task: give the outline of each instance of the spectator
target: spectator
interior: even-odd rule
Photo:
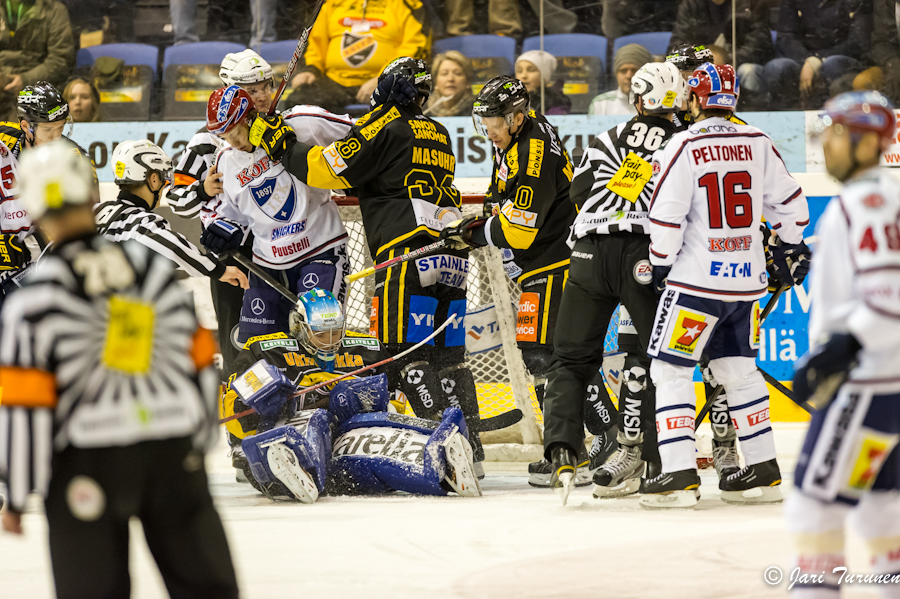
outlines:
[[[523,32],[518,0],[489,0],[488,9],[488,33],[513,37],[518,37]],[[463,36],[475,34],[475,16],[473,0],[446,0],[446,31],[449,36]]]
[[[306,66],[292,80],[294,91],[287,101],[287,105],[314,104],[336,113],[342,113],[346,105],[367,103],[376,87],[378,75],[387,64],[398,56],[425,58],[428,52],[428,40],[423,29],[424,10],[420,0],[385,0],[381,2],[345,3],[338,0],[327,0],[312,30],[305,56]]]
[[[571,107],[571,100],[563,94],[561,82],[554,83],[552,77],[557,67],[557,59],[550,53],[538,50],[531,50],[524,53],[517,58],[515,65],[515,77],[523,82],[529,94],[530,100],[530,107],[538,114],[542,113],[541,96],[541,90],[543,87],[544,101],[544,113],[548,115],[560,115],[569,114]]]
[[[44,80],[58,86],[68,78],[74,65],[75,48],[67,9],[57,0],[8,0],[5,10],[0,10],[0,120],[12,120],[15,113],[15,95],[26,86],[33,85],[39,80]]]
[[[775,57],[769,22],[769,5],[767,0],[736,0],[736,13],[737,54],[734,58],[741,87],[741,102],[744,107],[757,105],[763,92],[763,65]],[[681,0],[675,26],[672,33],[669,50],[685,44],[702,44],[732,49],[732,3],[726,0]]]
[[[200,41],[199,37],[196,30],[196,0],[170,0],[170,16],[174,32],[174,45],[179,45],[187,43],[195,43]]]
[[[64,89],[63,96],[69,105],[70,113],[74,122],[100,122],[100,94],[92,82],[85,78],[78,76],[69,80]]]
[[[578,17],[573,11],[566,9],[562,0],[543,0],[544,22],[544,34],[556,34],[569,33],[573,32],[578,24]],[[541,0],[527,0],[535,15],[539,15],[541,10]]]
[[[615,55],[613,68],[617,85],[616,89],[597,96],[593,99],[588,110],[588,114],[608,115],[632,115],[636,114],[635,106],[629,102],[629,93],[631,86],[631,79],[640,67],[647,63],[652,62],[652,57],[649,51],[639,44],[628,44],[619,49]]]
[[[603,10],[601,20],[603,34],[608,38],[613,39],[627,35],[646,32],[665,31],[671,31],[674,25],[678,6],[676,0],[603,0]]]
[[[877,66],[862,72],[854,81],[854,89],[881,89],[896,105],[900,104],[900,0],[874,0],[874,23],[870,56]]]
[[[431,68],[434,75],[434,90],[423,113],[433,117],[471,116],[475,98],[472,92],[473,69],[470,61],[460,52],[451,50],[436,57]]]
[[[826,98],[828,88],[840,78],[863,70],[862,60],[868,49],[872,32],[872,4],[864,0],[784,0],[779,12],[777,47],[783,58],[777,58],[766,64],[763,77],[768,88],[771,106],[786,109],[802,107],[818,108]]]

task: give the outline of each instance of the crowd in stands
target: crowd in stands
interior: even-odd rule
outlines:
[[[829,96],[852,89],[878,89],[900,103],[900,0],[737,0],[734,14],[730,0],[604,0],[600,3],[583,0],[327,0],[311,34],[305,60],[292,79],[286,105],[308,102],[338,113],[364,109],[382,67],[395,57],[405,55],[429,59],[435,76],[435,92],[427,108],[433,116],[469,115],[474,94],[487,79],[506,69],[524,82],[532,98],[532,107],[547,114],[632,114],[628,96],[632,74],[645,62],[664,60],[666,54],[687,43],[712,48],[717,63],[735,63],[742,87],[741,110],[818,110]],[[158,38],[144,40],[136,32],[148,0],[6,0],[0,15],[0,119],[9,119],[17,91],[42,79],[64,90],[76,121],[103,120],[106,98],[99,59],[75,71],[77,50],[102,43],[149,41],[160,47],[223,39],[254,47],[281,39],[296,39],[314,3],[295,0],[170,0]],[[578,56],[555,56],[547,51],[524,47],[526,39],[538,34],[538,14],[543,13],[545,34],[587,33],[604,36],[611,60],[604,60],[599,72],[579,67]],[[510,38],[520,50],[513,63],[484,69],[485,57],[477,52],[467,56],[465,43],[450,51],[439,47],[443,38],[485,34]],[[667,47],[650,50],[636,42],[613,48],[616,40],[625,36],[652,32],[670,32]],[[151,118],[189,118],[167,114],[157,98]],[[234,26],[211,23],[230,10]],[[161,88],[163,77],[153,64],[153,90]],[[121,78],[121,64],[106,64]]]

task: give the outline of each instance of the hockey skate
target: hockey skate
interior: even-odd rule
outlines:
[[[642,495],[639,501],[641,506],[650,509],[691,508],[697,505],[700,495],[700,479],[695,468],[669,473],[662,473],[651,479],[644,480],[640,489]]]
[[[593,498],[613,498],[626,496],[636,493],[640,487],[640,478],[644,471],[645,463],[641,456],[641,445],[619,445],[617,452],[593,474]]]
[[[447,474],[444,480],[459,496],[477,497],[482,495],[473,459],[472,445],[458,432],[449,436],[442,444],[447,465]]]
[[[713,439],[713,464],[719,478],[720,482],[726,479],[731,475],[739,471],[740,467],[739,455],[737,451],[734,439],[727,441],[721,441]]]
[[[556,445],[552,450],[551,455],[552,459],[550,485],[558,495],[562,501],[562,505],[565,506],[569,495],[575,486],[575,480],[577,468],[577,462],[575,454],[570,448],[562,445]]]
[[[551,485],[550,481],[553,470],[551,463],[545,458],[540,461],[531,463],[528,466],[529,478],[528,482],[530,486],[541,488],[549,488]],[[577,459],[577,470],[574,484],[577,487],[582,487],[591,484],[590,457],[587,451],[582,446]]]
[[[784,499],[780,489],[781,477],[780,471],[775,458],[768,461],[753,465],[748,465],[724,479],[720,480],[721,499],[727,503],[754,504],[779,503]]]
[[[589,467],[591,473],[595,472],[597,469],[607,462],[610,457],[618,450],[619,446],[617,439],[618,429],[615,425],[610,429],[594,437],[589,453],[590,462]]]
[[[232,465],[235,469],[235,478],[236,482],[250,484],[253,477],[247,474],[250,472],[249,462],[239,445],[231,448],[231,455]]]
[[[318,497],[318,489],[313,479],[298,463],[296,453],[283,443],[279,442],[268,446],[266,454],[267,462],[272,473],[279,482],[283,484],[296,499],[304,503],[314,503]]]

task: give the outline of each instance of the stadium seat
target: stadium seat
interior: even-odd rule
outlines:
[[[214,64],[219,65],[225,54],[243,51],[246,47],[240,44],[229,42],[197,42],[167,47],[164,52],[163,71],[172,65],[199,64]]]
[[[100,57],[110,57],[124,60],[126,66],[137,65],[144,65],[150,67],[155,78],[156,75],[159,58],[159,51],[157,47],[145,44],[127,43],[107,44],[82,48],[78,50],[76,60],[76,68],[90,67]]]
[[[555,77],[564,81],[563,93],[572,101],[571,113],[576,114],[586,114],[591,100],[599,93],[601,81],[604,81],[606,71],[607,37],[590,34],[555,34],[544,36],[544,50],[554,55],[559,60]],[[529,37],[523,40],[522,52],[540,49],[540,37]]]
[[[452,50],[458,51],[470,58],[502,57],[508,60],[510,65],[514,65],[516,44],[514,38],[496,35],[472,35],[447,38],[433,43],[433,55]]]
[[[544,36],[544,50],[552,54],[557,58],[569,56],[593,56],[598,58],[605,69],[607,50],[607,38],[598,35],[588,34],[554,34]],[[540,36],[535,36],[524,39],[521,51],[540,50]]]
[[[280,63],[286,63],[290,61],[297,46],[299,40],[282,40],[284,41],[269,42],[260,44],[258,52],[262,58],[271,64]]]
[[[623,36],[615,39],[613,49],[613,56],[622,47],[629,44],[638,44],[646,48],[652,55],[665,56],[671,37],[671,32],[647,32]]]

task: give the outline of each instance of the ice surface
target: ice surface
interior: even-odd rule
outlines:
[[[637,499],[593,500],[590,487],[575,489],[564,509],[554,493],[527,486],[526,463],[487,463],[483,498],[363,497],[325,497],[313,505],[269,502],[247,485],[236,483],[223,443],[221,450],[210,455],[208,462],[213,493],[227,530],[245,599],[303,598],[410,599],[452,598],[579,599],[583,598],[644,599],[733,599],[786,597],[786,582],[772,588],[763,581],[763,570],[772,565],[789,571],[791,550],[780,506],[734,506],[721,503],[714,470],[702,471],[701,503],[691,511],[652,512],[639,508]],[[20,539],[0,532],[0,599],[39,599],[53,597],[46,540],[46,524],[37,502],[24,518],[25,536]],[[137,524],[133,524],[132,560],[133,598],[146,599],[167,596],[144,543]],[[805,425],[776,425],[776,437],[787,493]],[[848,536],[849,571],[866,572],[865,551],[859,538]],[[843,596],[855,598],[877,597],[876,593],[857,587]]]

